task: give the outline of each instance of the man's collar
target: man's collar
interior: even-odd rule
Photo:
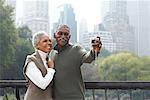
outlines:
[[[61,50],[58,48],[58,43],[54,48],[54,50],[58,50],[56,51],[60,52],[64,50],[68,47],[72,45],[70,44],[66,44],[68,45],[63,46]]]

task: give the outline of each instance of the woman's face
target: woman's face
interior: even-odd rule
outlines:
[[[43,35],[40,40],[37,46],[37,49],[42,51],[46,53],[50,52],[52,48],[52,44],[51,40],[50,40],[48,35]]]

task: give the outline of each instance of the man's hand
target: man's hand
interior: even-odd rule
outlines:
[[[48,68],[54,68],[54,62],[53,61],[49,59],[47,62]]]
[[[94,53],[95,51],[96,56],[98,56],[98,54],[99,54],[102,47],[102,43],[100,39],[100,37],[97,37],[91,41],[91,42],[93,49]]]

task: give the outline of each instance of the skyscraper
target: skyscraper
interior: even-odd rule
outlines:
[[[103,21],[104,27],[106,30],[111,32],[113,37],[113,40],[116,44],[116,51],[129,51],[134,52],[134,33],[131,26],[130,27],[129,20],[129,16],[127,14],[127,10],[126,12],[127,6],[127,1],[123,0],[110,0],[109,3],[109,10],[105,17],[104,17]]]
[[[127,10],[130,17],[130,22],[134,28],[135,34],[136,43],[135,41],[136,50],[135,48],[137,54],[140,56],[150,56],[150,21],[149,23],[150,19],[149,20],[150,16],[150,1],[148,0],[135,0],[133,1],[128,1],[128,10]]]
[[[75,15],[74,10],[70,4],[66,4],[59,6],[58,10],[59,8],[59,14],[60,16],[58,20],[58,24],[65,24],[69,26],[71,31],[71,37],[70,41],[73,43],[76,43],[77,41],[77,22],[75,18]]]
[[[40,0],[34,1],[34,0],[32,1],[24,1],[23,4],[23,23],[29,27],[32,31],[32,33],[34,33],[38,31],[47,31],[45,32],[49,33],[49,21],[48,10],[49,0]]]
[[[79,41],[77,42],[82,43],[83,43],[83,39],[85,34],[83,33],[88,33],[88,28],[86,19],[82,18],[82,19],[79,25]]]

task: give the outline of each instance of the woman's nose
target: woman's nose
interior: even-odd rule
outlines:
[[[50,41],[48,41],[48,44],[52,44],[52,42]]]
[[[52,45],[52,42],[49,42],[50,45]]]

